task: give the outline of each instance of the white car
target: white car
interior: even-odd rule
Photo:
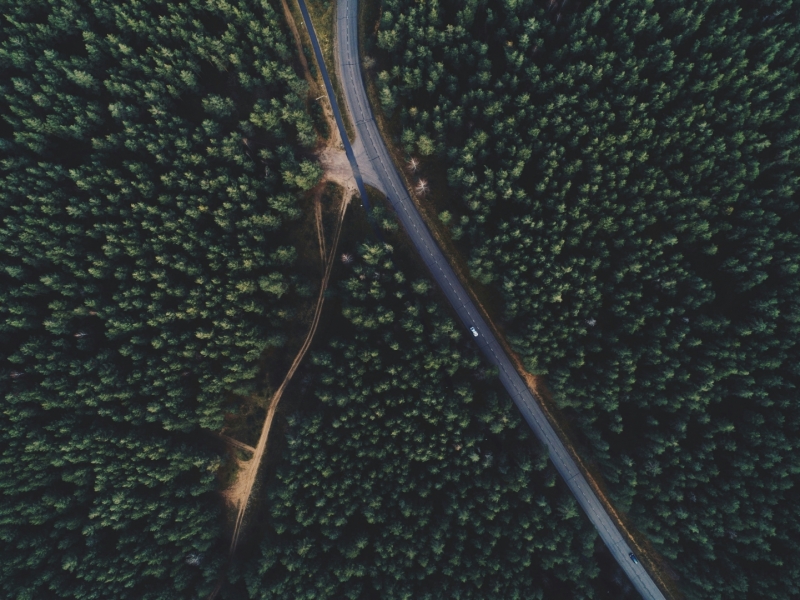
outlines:
[[[479,334],[475,327],[470,327],[470,331],[474,337],[478,337],[479,335]]]

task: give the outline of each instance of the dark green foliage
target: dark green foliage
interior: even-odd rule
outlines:
[[[287,65],[290,55],[275,12],[267,3],[144,2],[0,1],[0,347],[0,450],[0,594],[3,598],[138,599],[200,598],[212,588],[220,566],[212,551],[220,530],[221,510],[215,474],[221,460],[207,431],[221,428],[223,391],[248,387],[256,372],[256,360],[265,348],[282,344],[281,328],[296,297],[290,268],[296,252],[279,228],[297,215],[296,190],[314,184],[320,171],[296,149],[314,142],[312,125],[303,108],[305,84]]]
[[[459,225],[474,277],[501,289],[505,300],[505,327],[532,372],[546,373],[559,401],[576,421],[620,504],[675,568],[688,598],[781,599],[800,596],[800,407],[797,400],[800,327],[800,218],[797,195],[800,172],[800,7],[795,1],[714,2],[622,0],[591,3],[384,0],[377,42],[383,107],[400,113],[402,143],[410,154],[434,155],[448,167],[452,194],[459,197],[461,214],[445,215]]]
[[[389,252],[376,246],[365,246],[340,288],[343,297],[339,329],[307,366],[308,384],[320,401],[310,401],[289,417],[288,446],[276,477],[269,483],[266,503],[269,511],[261,553],[249,566],[246,578],[251,598],[432,598],[591,598],[598,570],[593,555],[595,534],[566,488],[556,484],[557,475],[504,394],[498,394],[495,379],[487,376],[461,331],[441,310],[428,280],[412,281],[395,266]]]

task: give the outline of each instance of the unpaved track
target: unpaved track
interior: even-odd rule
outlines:
[[[282,7],[284,12],[285,18],[294,38],[297,51],[297,56],[303,68],[305,77],[309,84],[313,89],[317,85],[311,75],[305,55],[303,51],[302,41],[292,14],[286,0],[281,0]]]
[[[295,358],[280,386],[271,399],[261,433],[252,458],[247,464],[246,471],[240,480],[241,492],[238,500],[238,510],[230,547],[231,554],[235,551],[241,532],[243,522],[256,478],[267,444],[272,422],[278,405],[285,389],[293,376],[311,344],[319,323],[320,317],[324,303],[325,295],[333,266],[346,210],[350,199],[350,195],[344,195],[342,201],[339,218],[330,251],[328,255],[312,322],[310,329],[302,346]]]
[[[315,212],[315,220],[320,254],[321,264],[324,266],[326,262],[327,251],[326,247],[322,214],[322,209],[321,198],[322,190],[317,195],[314,202]]]
[[[219,438],[223,440],[226,443],[251,454],[255,452],[255,448],[252,447],[226,435],[222,434],[217,434]]]

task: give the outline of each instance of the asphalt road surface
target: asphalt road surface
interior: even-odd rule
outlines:
[[[642,565],[633,563],[629,556],[631,549],[567,450],[556,434],[542,410],[456,276],[417,210],[396,170],[374,120],[361,76],[357,36],[358,26],[358,0],[337,0],[337,38],[336,61],[348,109],[359,138],[353,146],[349,143],[336,100],[304,0],[298,0],[312,43],[339,129],[362,199],[366,203],[363,173],[368,183],[384,192],[393,206],[401,222],[432,274],[468,330],[473,327],[478,334],[473,338],[489,361],[498,368],[500,379],[533,432],[548,449],[550,458],[614,557],[644,599],[667,600]]]

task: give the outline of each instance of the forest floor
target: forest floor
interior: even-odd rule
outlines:
[[[335,64],[336,33],[336,18],[337,2],[329,0],[307,0],[306,6],[310,14],[316,34],[326,65]],[[335,69],[328,69],[328,73],[339,107],[345,106],[345,99],[340,78]],[[356,139],[356,133],[352,117],[347,111],[342,111],[342,118],[348,138],[352,142]]]
[[[310,85],[312,90],[315,91],[318,84],[311,75],[306,57],[304,52],[302,39],[297,28],[295,20],[286,0],[281,0],[285,18],[294,39],[297,50],[297,56],[303,69],[305,79]]]
[[[305,78],[310,85],[310,92],[315,97],[314,101],[322,100],[321,105],[326,119],[331,126],[329,140],[334,146],[343,149],[340,136],[333,117],[332,110],[317,68],[317,78],[311,74],[306,56],[306,49],[310,49],[310,38],[305,30],[302,18],[295,14],[296,3],[288,4],[286,0],[281,0],[282,6],[287,23],[294,38],[300,62],[303,69]],[[310,1],[307,5],[313,20],[317,24],[315,28],[326,61],[333,61],[334,44],[333,35],[334,29],[333,24],[336,2],[331,2],[326,6],[322,3]],[[342,105],[344,98],[341,85],[335,72],[329,72],[338,102]],[[354,140],[355,131],[349,114],[342,113],[342,117],[349,137]],[[298,19],[302,29],[297,27]]]

